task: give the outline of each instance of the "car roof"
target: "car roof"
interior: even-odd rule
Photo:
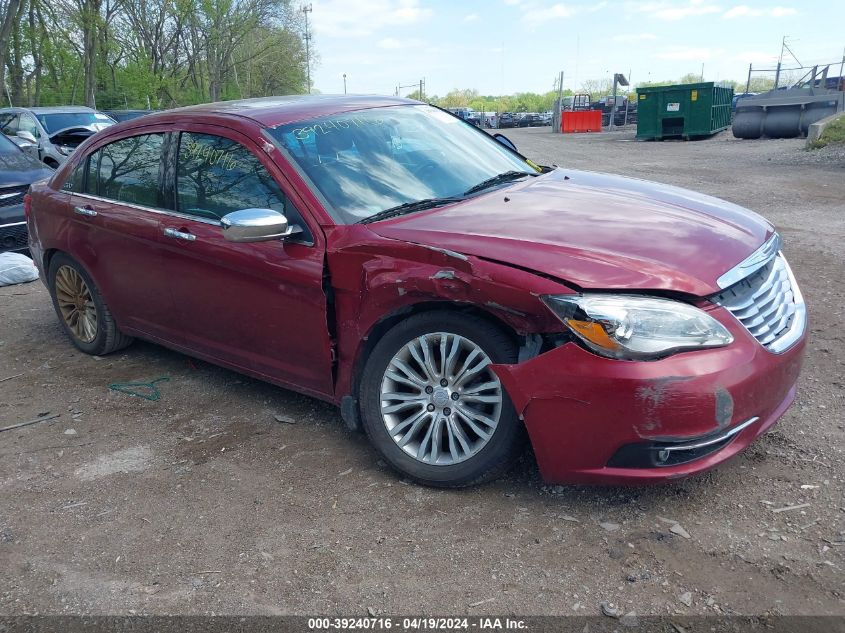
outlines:
[[[26,111],[38,114],[65,113],[80,112],[92,112],[96,111],[91,108],[83,106],[54,106],[50,107],[22,107],[2,108],[0,111],[16,111],[21,112]]]
[[[158,121],[172,120],[174,118],[194,118],[198,115],[232,115],[251,119],[266,127],[271,127],[319,117],[330,116],[359,110],[400,105],[420,104],[418,101],[396,97],[372,95],[291,95],[209,103],[178,108],[144,116],[144,124],[148,125]]]

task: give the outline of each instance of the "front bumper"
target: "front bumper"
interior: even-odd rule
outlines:
[[[19,251],[26,250],[28,243],[28,234],[26,222],[23,213],[23,205],[18,205],[7,209],[3,209],[5,218],[0,217],[0,252],[9,251]]]
[[[543,478],[550,483],[647,483],[679,478],[707,470],[740,452],[775,423],[792,403],[806,343],[806,333],[786,353],[774,354],[762,347],[730,313],[720,307],[710,313],[725,325],[735,338],[728,347],[677,354],[661,360],[646,362],[613,360],[597,356],[570,342],[521,364],[492,366],[526,425]],[[642,455],[657,456],[660,448],[701,444],[718,439],[697,453],[687,451],[683,459],[672,457],[659,466],[660,459],[644,459]]]

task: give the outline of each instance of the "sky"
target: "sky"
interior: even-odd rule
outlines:
[[[344,72],[349,93],[393,94],[397,85],[417,84],[424,77],[427,95],[443,95],[453,89],[477,89],[480,94],[506,94],[550,91],[559,72],[564,71],[564,87],[577,91],[583,81],[606,79],[616,72],[629,75],[633,83],[671,79],[703,71],[705,81],[745,80],[750,62],[756,68],[774,67],[781,52],[782,37],[787,36],[787,45],[803,66],[841,60],[845,49],[845,0],[746,0],[738,3],[715,0],[604,0],[561,2],[550,0],[311,0],[313,10],[308,16],[318,58],[312,68],[313,86],[323,93],[342,93]],[[784,65],[798,65],[789,52],[785,52]],[[410,87],[400,90],[404,96],[414,89]]]

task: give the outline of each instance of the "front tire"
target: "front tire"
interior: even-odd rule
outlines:
[[[366,364],[360,385],[361,412],[363,425],[372,443],[390,465],[409,478],[424,485],[458,488],[489,481],[501,475],[512,465],[524,446],[524,429],[504,388],[489,364],[517,362],[517,348],[512,338],[500,328],[477,316],[438,310],[414,315],[394,326],[375,346]]]
[[[80,264],[64,253],[58,253],[51,259],[48,271],[48,285],[55,310],[65,332],[79,350],[92,355],[104,355],[126,347],[132,342],[132,338],[121,333],[107,305],[90,276]]]

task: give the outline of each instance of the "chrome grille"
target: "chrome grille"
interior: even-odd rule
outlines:
[[[803,333],[806,321],[806,308],[802,297],[788,264],[782,254],[778,253],[765,264],[752,273],[710,299],[729,310],[760,343],[769,350],[776,353],[782,352],[789,348]]]
[[[29,188],[29,184],[22,186],[10,187],[4,188],[0,188],[0,208],[2,208],[22,204],[24,196]]]

